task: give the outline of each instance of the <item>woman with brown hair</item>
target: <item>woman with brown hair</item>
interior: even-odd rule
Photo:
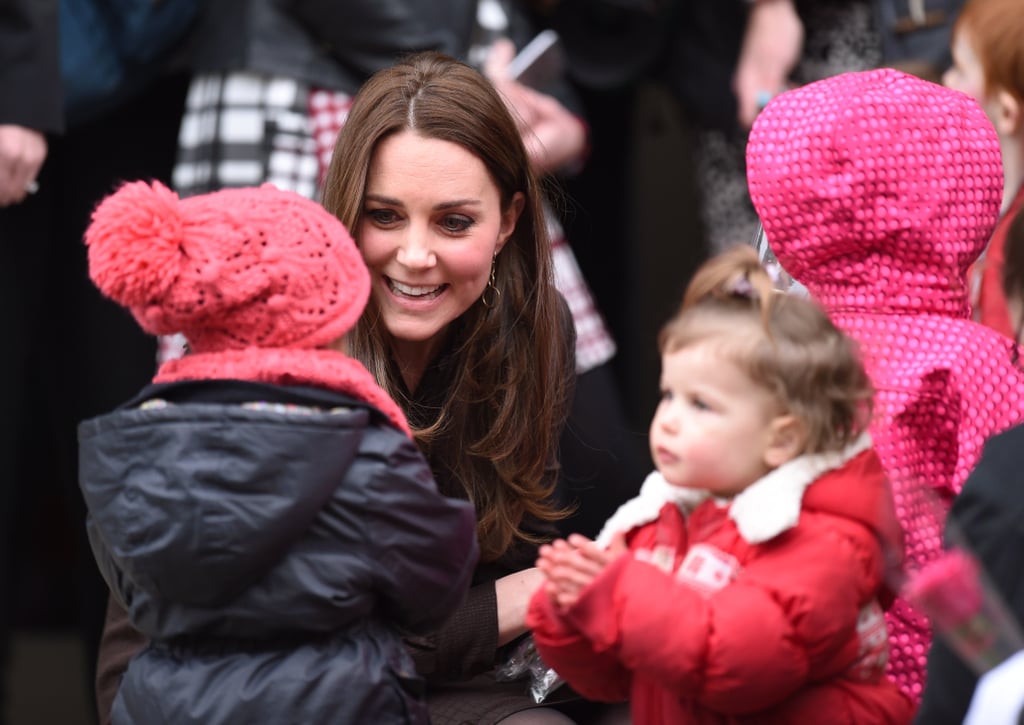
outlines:
[[[434,723],[569,722],[560,705],[536,708],[521,681],[503,685],[495,682],[494,664],[504,658],[503,648],[524,634],[526,604],[542,578],[533,565],[538,545],[555,535],[553,523],[563,514],[554,503],[558,437],[568,412],[574,373],[572,320],[552,281],[551,258],[540,189],[515,122],[498,93],[479,72],[446,56],[429,53],[415,56],[371,77],[357,96],[335,146],[324,190],[324,203],[354,234],[373,277],[371,301],[352,338],[352,351],[405,410],[442,491],[475,502],[481,558],[468,599],[433,637],[408,641],[424,677]],[[573,694],[566,689],[553,695],[556,702]]]
[[[513,120],[487,82],[473,69],[439,55],[427,54],[379,73],[362,88],[340,133],[324,187],[324,206],[352,230],[373,276],[373,296],[352,338],[353,352],[411,415],[421,449],[430,457],[442,487],[476,502],[484,560],[494,560],[516,543],[534,541],[538,537],[522,526],[524,514],[543,522],[559,518],[552,506],[554,447],[566,415],[573,372],[572,327],[552,280],[551,260],[537,182],[532,173]],[[390,167],[389,161],[412,161],[419,165]],[[417,203],[431,201],[421,219]]]

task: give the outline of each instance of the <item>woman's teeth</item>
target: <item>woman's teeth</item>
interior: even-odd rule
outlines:
[[[409,297],[417,297],[419,298],[439,294],[443,286],[414,286],[408,285],[389,279],[388,282],[390,289],[394,292]]]

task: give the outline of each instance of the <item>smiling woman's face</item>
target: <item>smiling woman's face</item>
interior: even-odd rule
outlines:
[[[356,237],[372,277],[373,296],[400,357],[410,358],[399,363],[426,364],[436,353],[450,324],[479,300],[488,283],[492,261],[512,233],[524,200],[519,193],[508,210],[501,210],[499,190],[480,159],[456,143],[420,136],[415,131],[404,131],[385,138],[375,150],[368,175],[366,195]]]

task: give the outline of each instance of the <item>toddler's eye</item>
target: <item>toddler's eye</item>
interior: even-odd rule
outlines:
[[[690,400],[691,405],[695,408],[699,410],[710,410],[710,406],[699,396],[692,396]]]

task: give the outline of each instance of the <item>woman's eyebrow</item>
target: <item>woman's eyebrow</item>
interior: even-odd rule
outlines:
[[[475,198],[466,198],[446,201],[437,204],[432,208],[435,210],[444,210],[468,206],[480,206],[482,201]],[[404,207],[404,203],[399,199],[380,194],[370,193],[365,194],[365,200],[387,205]]]
[[[482,203],[479,199],[467,198],[465,199],[460,199],[443,202],[435,205],[434,210],[443,210],[460,207],[469,206],[478,206]]]
[[[403,206],[402,202],[398,199],[385,196],[379,194],[367,193],[364,198],[367,201],[374,201],[378,203],[395,206]]]

